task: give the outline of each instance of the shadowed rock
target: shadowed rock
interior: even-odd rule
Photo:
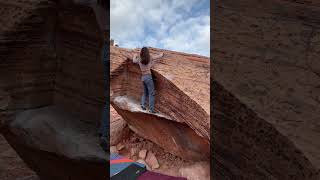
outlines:
[[[37,172],[41,179],[89,179],[94,177],[96,179],[103,179],[105,176],[103,172],[106,166],[106,155],[100,147],[96,133],[96,127],[87,123],[78,115],[73,115],[61,108],[53,106],[47,106],[49,107],[38,108],[24,111],[16,115],[15,119],[11,121],[6,129],[3,133],[10,144],[15,148],[17,152],[26,162],[29,166]],[[86,168],[85,172],[81,171],[82,168]],[[55,170],[49,169],[54,167]]]
[[[212,50],[214,58],[212,72],[213,90],[213,119],[212,123],[213,135],[213,165],[216,178],[233,179],[238,176],[247,179],[320,179],[320,136],[319,127],[320,109],[319,96],[320,65],[318,60],[319,52],[319,16],[320,8],[316,1],[282,1],[270,0],[256,1],[252,0],[236,1],[225,0],[215,2],[214,23],[211,27],[214,32],[214,45]]]
[[[0,17],[0,121],[1,132],[10,144],[30,168],[34,170],[41,179],[51,180],[56,179],[66,180],[75,179],[104,179],[108,178],[107,165],[107,155],[101,149],[98,143],[98,128],[101,118],[103,105],[105,100],[103,82],[103,65],[101,54],[103,37],[97,21],[98,14],[89,6],[68,1],[51,1],[45,0],[23,1],[14,0],[1,2],[2,7],[1,14],[7,14]]]

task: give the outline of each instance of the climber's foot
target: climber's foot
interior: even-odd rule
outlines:
[[[100,137],[100,144],[103,150],[106,152],[108,151],[108,147],[107,149],[108,144],[107,137]]]

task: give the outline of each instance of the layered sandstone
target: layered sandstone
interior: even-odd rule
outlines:
[[[196,160],[209,160],[210,121],[209,74],[209,58],[201,56],[150,48],[151,55],[154,55],[164,51],[165,57],[157,63],[152,70],[154,78],[156,92],[155,101],[156,114],[151,114],[146,111],[142,111],[139,104],[140,98],[142,94],[142,84],[140,79],[141,75],[138,65],[133,63],[129,58],[133,57],[133,53],[138,53],[139,49],[133,50],[110,46],[111,78],[110,85],[111,95],[111,103],[117,111],[128,123],[132,130],[144,137],[156,143],[169,152],[185,159]]]
[[[320,65],[318,60],[319,52],[319,17],[320,7],[316,1],[256,1],[252,0],[238,1],[223,0],[215,3],[212,29],[214,33],[212,53],[214,57],[212,73],[213,86],[212,90],[213,98],[213,119],[212,123],[213,135],[214,172],[217,178],[233,179],[237,177],[248,179],[320,179],[320,134],[319,130],[320,106],[319,99]]]
[[[126,122],[116,111],[110,104],[110,146],[114,146],[116,145],[124,139],[128,137],[130,133],[130,130],[127,123]]]
[[[30,167],[38,174],[41,179],[104,179],[108,177],[106,169],[107,163],[106,159],[107,155],[102,151],[98,141],[98,126],[101,118],[104,101],[103,65],[101,57],[102,43],[102,33],[96,20],[96,13],[91,7],[81,4],[76,4],[72,1],[60,1],[34,0],[26,1],[14,0],[12,1],[1,1],[0,34],[0,52],[1,56],[0,71],[0,124],[1,132],[12,146],[26,163]]]

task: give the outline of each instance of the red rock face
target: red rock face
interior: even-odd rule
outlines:
[[[319,54],[319,15],[320,9],[316,1],[285,1],[269,0],[257,1],[252,0],[236,1],[224,0],[215,2],[215,10],[214,23],[211,27],[214,33],[212,53],[214,57],[212,75],[215,86],[212,90],[213,98],[213,119],[212,123],[213,135],[213,147],[215,169],[213,170],[220,178],[225,177],[232,179],[237,176],[249,179],[319,179],[320,161],[320,135],[319,131],[320,105],[318,100],[320,96],[319,85],[320,78],[319,73],[320,65],[318,60]]]
[[[143,137],[152,141],[159,145],[172,154],[179,156],[187,160],[208,160],[209,156],[209,145],[207,141],[196,134],[191,128],[184,124],[172,121],[162,117],[148,113],[142,112],[136,112],[128,111],[121,109],[114,105],[116,109],[125,120],[128,121],[129,125],[132,126],[132,130]]]
[[[157,112],[165,117],[149,114],[131,109],[125,108],[115,102],[116,97],[124,96],[135,101],[135,107],[139,108],[139,103],[142,92],[141,74],[138,65],[134,64],[130,61],[126,61],[126,56],[133,57],[133,53],[139,50],[133,51],[115,47],[110,47],[111,60],[111,94],[112,104],[120,115],[124,118],[133,129],[142,136],[162,146],[165,150],[183,158],[188,159],[196,160],[209,158],[209,144],[210,134],[209,129],[210,125],[209,100],[209,58],[181,53],[168,51],[163,52],[166,54],[165,58],[156,64],[152,70],[154,77],[155,87],[156,91],[155,106]],[[155,54],[160,53],[160,50],[150,48],[151,54]]]
[[[129,135],[129,128],[125,120],[118,114],[114,108],[110,105],[110,146],[113,146],[117,144]]]

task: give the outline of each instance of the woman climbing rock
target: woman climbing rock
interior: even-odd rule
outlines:
[[[151,68],[154,64],[154,62],[160,59],[165,55],[162,53],[156,56],[151,57],[149,53],[149,49],[147,47],[143,47],[140,52],[140,57],[136,54],[134,55],[133,60],[134,63],[138,63],[142,74],[141,79],[141,80],[143,84],[143,94],[141,98],[141,108],[146,111],[146,102],[147,96],[149,99],[149,110],[151,113],[155,113],[154,106],[154,97],[155,93],[154,88],[154,84],[151,72]]]

